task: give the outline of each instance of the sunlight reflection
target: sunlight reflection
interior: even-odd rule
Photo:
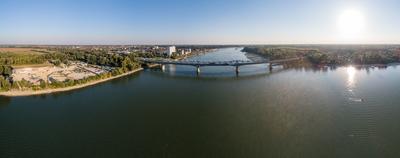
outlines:
[[[351,91],[350,87],[351,88],[353,88],[355,83],[355,76],[356,70],[353,66],[349,66],[348,68],[347,66],[347,73],[348,77],[347,84],[349,88],[349,91]]]

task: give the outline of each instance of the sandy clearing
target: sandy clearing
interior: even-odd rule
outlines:
[[[4,92],[0,92],[0,96],[16,97],[19,96],[29,96],[36,95],[47,94],[51,93],[60,92],[69,91],[82,88],[100,83],[115,79],[121,77],[129,75],[137,72],[143,70],[143,68],[139,68],[139,69],[134,70],[120,75],[111,77],[109,78],[98,80],[83,84],[69,87],[52,89],[38,90],[37,91],[31,90],[13,90]]]

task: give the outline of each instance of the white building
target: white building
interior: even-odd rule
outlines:
[[[186,53],[184,49],[180,50],[180,55],[186,55]]]
[[[170,46],[169,48],[168,46],[166,53],[164,53],[168,56],[172,56],[172,54],[176,52],[176,47],[174,46]]]
[[[132,53],[126,50],[122,51],[117,51],[118,54],[129,54]]]
[[[185,50],[186,52],[186,54],[188,54],[192,53],[192,49],[190,48]]]

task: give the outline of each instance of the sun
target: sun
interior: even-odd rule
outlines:
[[[351,9],[343,11],[338,17],[337,24],[340,38],[342,40],[350,41],[359,40],[361,39],[364,33],[365,29],[365,18],[362,12],[356,9]]]

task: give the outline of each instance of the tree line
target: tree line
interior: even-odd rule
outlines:
[[[331,48],[331,51],[321,51],[320,49],[309,47],[311,48],[295,48],[287,47],[279,48],[281,47],[258,46],[252,47],[246,47],[242,50],[246,52],[259,54],[271,60],[298,57],[305,57],[310,63],[318,65],[333,65],[356,64],[387,64],[396,62],[400,62],[400,51],[392,50],[383,48],[379,49],[366,49],[356,48],[341,50],[338,45],[335,51]]]
[[[41,64],[47,61],[48,60],[44,54],[18,54],[7,52],[3,52],[1,53],[0,54],[0,65],[14,65],[33,64]]]
[[[3,90],[9,90],[11,86],[10,80],[9,77],[11,76],[12,72],[12,67],[10,66],[0,65],[0,91]]]

